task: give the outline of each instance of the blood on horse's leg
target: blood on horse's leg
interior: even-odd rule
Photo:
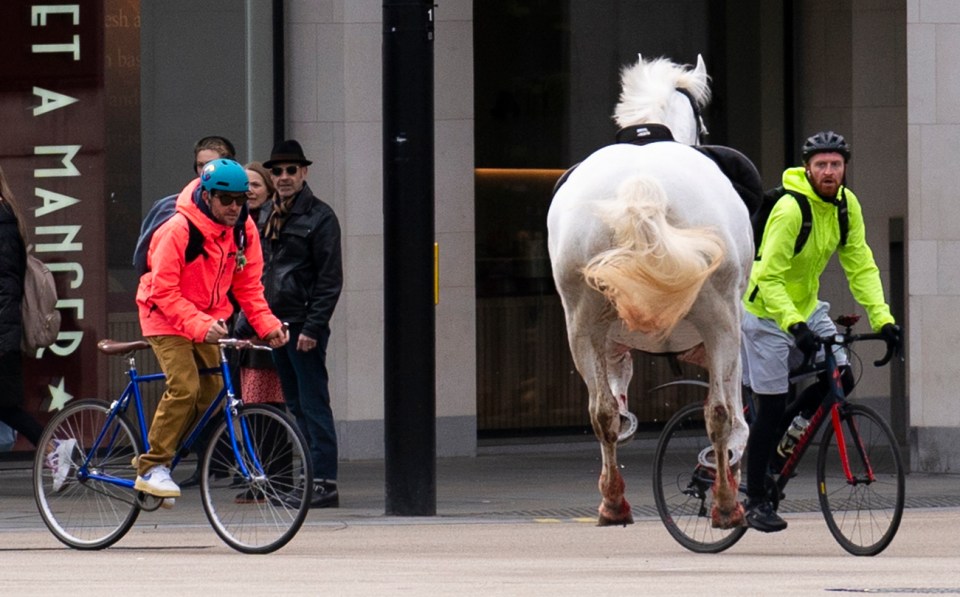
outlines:
[[[615,526],[620,525],[625,526],[634,522],[630,505],[624,497],[625,489],[625,483],[621,474],[616,470],[611,479],[605,472],[601,473],[599,487],[602,499],[599,509],[598,526]]]
[[[729,460],[728,445],[730,425],[729,413],[724,404],[718,403],[708,407],[710,438],[717,460],[717,476],[713,486],[714,504],[711,513],[712,526],[716,528],[733,528],[742,524],[744,512],[743,506],[737,500],[737,481]]]
[[[731,467],[727,466],[727,483],[725,488],[721,489],[718,478],[713,487],[714,497],[714,503],[711,513],[711,523],[714,528],[727,529],[743,526],[745,512],[742,503],[736,500],[737,493],[737,486],[734,473]],[[732,507],[724,508],[721,504],[732,502]]]

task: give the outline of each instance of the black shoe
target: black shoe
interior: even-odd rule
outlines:
[[[313,495],[310,504],[310,508],[339,508],[339,495],[336,483],[321,482],[314,485]]]
[[[309,505],[310,508],[335,508],[339,507],[339,495],[336,483],[320,482],[315,484],[312,496]],[[292,495],[288,495],[281,498],[271,498],[270,502],[276,505],[281,505],[295,509],[300,507],[300,498]]]
[[[780,517],[774,510],[769,501],[748,501],[745,505],[746,509],[745,520],[748,527],[766,533],[782,531],[787,528],[787,522]]]

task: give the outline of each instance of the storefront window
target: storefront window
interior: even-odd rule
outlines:
[[[478,428],[481,436],[584,432],[589,428],[586,389],[571,361],[561,304],[553,286],[547,252],[546,216],[555,182],[564,171],[600,147],[613,142],[616,131],[611,115],[619,95],[619,68],[636,61],[638,56],[668,56],[681,63],[695,63],[698,53],[714,64],[721,62],[720,42],[725,3],[696,0],[669,2],[605,0],[587,3],[541,0],[474,3],[476,143],[476,225],[478,340]],[[677,395],[654,404],[640,397],[650,386],[673,377],[666,359],[637,354],[630,408],[649,426],[666,419],[680,401],[703,398]],[[710,143],[723,142],[725,125],[716,124]],[[715,114],[709,110],[705,116],[712,122]]]

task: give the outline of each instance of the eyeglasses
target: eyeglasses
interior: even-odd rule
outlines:
[[[222,206],[227,207],[234,203],[242,207],[248,199],[247,193],[234,193],[218,192],[217,196]]]
[[[281,176],[284,171],[286,174],[292,176],[296,174],[301,167],[298,165],[289,165],[284,168],[277,166],[271,168],[270,170],[273,176]]]

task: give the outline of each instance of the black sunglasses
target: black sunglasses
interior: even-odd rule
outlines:
[[[280,176],[285,171],[287,175],[291,176],[296,174],[301,166],[298,165],[289,165],[284,168],[277,166],[271,168],[271,172],[273,176]]]
[[[232,193],[218,192],[217,196],[222,206],[229,206],[234,203],[242,207],[248,199],[247,193]]]

